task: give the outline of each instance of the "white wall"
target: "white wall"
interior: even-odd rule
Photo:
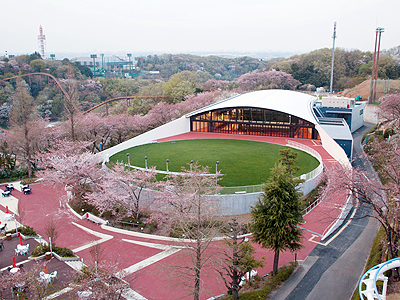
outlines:
[[[129,140],[115,146],[98,153],[102,158],[103,161],[108,161],[109,157],[110,157],[116,153],[135,146],[156,142],[160,139],[167,137],[185,133],[190,131],[190,119],[184,116],[180,118],[163,125],[152,130],[144,133]]]
[[[365,102],[362,103],[358,103],[354,108],[353,107],[352,114],[351,131],[353,132],[363,126],[365,109]],[[360,115],[361,110],[362,110],[362,114]]]
[[[378,119],[377,111],[379,107],[376,105],[367,104],[365,107],[364,112],[364,122],[376,124],[378,124],[381,120]]]
[[[315,127],[319,133],[319,134],[321,138],[321,142],[323,147],[331,156],[342,164],[351,167],[351,165],[347,156],[345,152],[342,147],[335,142],[322,128],[319,124],[315,124]]]

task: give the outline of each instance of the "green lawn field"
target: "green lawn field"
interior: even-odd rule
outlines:
[[[149,144],[139,146],[128,149],[114,155],[110,158],[110,162],[122,161],[127,163],[127,153],[130,153],[130,162],[132,166],[145,167],[145,156],[147,156],[148,167],[156,166],[158,170],[166,170],[166,160],[169,159],[169,171],[174,171],[179,172],[183,166],[189,169],[191,159],[201,165],[210,167],[210,174],[215,172],[216,161],[219,161],[218,169],[223,174],[223,178],[219,183],[223,186],[235,186],[256,185],[266,182],[270,174],[270,170],[279,159],[279,150],[285,146],[261,142],[229,139],[198,139],[194,140],[187,140]],[[296,176],[307,173],[316,168],[319,164],[318,160],[305,152],[294,149],[298,154],[298,160],[297,165],[301,170],[294,175]]]

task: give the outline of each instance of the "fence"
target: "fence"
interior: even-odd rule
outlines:
[[[305,181],[311,180],[317,176],[322,172],[323,168],[322,158],[319,153],[310,147],[294,141],[288,140],[287,142],[287,146],[301,150],[315,157],[320,163],[318,167],[308,173],[299,176],[294,179],[301,179]],[[242,186],[232,187],[224,187],[220,190],[220,194],[236,194],[253,193],[257,193],[261,192],[262,184],[257,185]]]

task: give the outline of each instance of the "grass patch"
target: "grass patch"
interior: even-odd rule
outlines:
[[[219,161],[218,169],[223,174],[223,178],[219,184],[223,186],[236,186],[255,185],[263,183],[267,181],[270,174],[270,170],[280,158],[279,149],[286,148],[284,146],[262,142],[228,139],[198,139],[194,140],[188,140],[169,142],[142,145],[128,149],[114,155],[110,158],[110,162],[122,161],[127,163],[127,153],[130,153],[130,164],[140,167],[145,167],[145,156],[147,156],[148,167],[156,166],[158,170],[166,170],[166,160],[169,159],[168,167],[169,171],[177,172],[181,171],[182,166],[188,168],[191,160],[197,161],[201,166],[210,166],[210,172],[215,172],[216,161]],[[297,166],[301,169],[294,175],[296,176],[307,173],[316,168],[319,164],[318,160],[305,152],[294,149],[298,154],[298,161]]]

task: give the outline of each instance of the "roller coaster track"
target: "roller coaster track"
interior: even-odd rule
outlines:
[[[53,79],[60,89],[66,98],[69,104],[74,106],[73,107],[77,110],[75,111],[79,111],[78,107],[73,102],[68,94],[56,77],[48,73],[40,72],[36,72],[32,73],[29,73],[15,76],[4,79],[2,80],[9,80],[23,77],[28,76],[43,75]],[[83,112],[81,113],[84,115],[92,111],[101,106],[106,105],[111,102],[125,99],[144,98],[167,98],[164,96],[141,96],[138,94],[134,94],[136,95],[129,96],[125,96],[117,97],[106,100]]]
[[[364,300],[364,295],[368,300],[372,300],[376,299],[381,300],[386,300],[386,295],[388,278],[383,273],[391,269],[398,268],[400,267],[400,257],[398,257],[377,265],[373,267],[364,274],[361,279],[359,283],[359,294],[361,299]],[[379,281],[383,282],[382,292],[383,293],[379,294],[376,282]]]
[[[3,79],[4,81],[14,79],[23,77],[28,76],[43,75],[53,79],[60,89],[66,98],[69,104],[73,106],[76,111],[79,111],[78,107],[72,102],[70,97],[69,95],[62,86],[58,79],[52,75],[48,73],[40,72],[36,72],[34,73],[29,73],[15,76]]]
[[[83,112],[81,113],[84,115],[96,109],[97,108],[107,104],[114,101],[122,100],[126,99],[143,98],[168,98],[164,96],[141,96],[138,94],[134,94],[136,95],[128,96],[124,96],[112,98],[104,101]]]

